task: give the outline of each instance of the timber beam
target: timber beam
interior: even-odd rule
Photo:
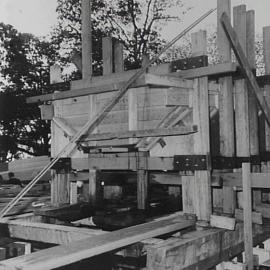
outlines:
[[[147,255],[147,270],[153,270],[173,269],[177,270],[190,269],[202,270],[209,269],[223,261],[229,260],[236,256],[244,250],[243,237],[244,237],[243,230],[243,224],[237,223],[235,231],[230,231],[222,229],[207,229],[202,231],[198,231],[185,234],[181,237],[177,238],[171,238],[155,245],[149,247]],[[269,238],[269,227],[263,231],[262,225],[253,225],[253,231],[254,243],[255,245]]]
[[[21,220],[12,220],[0,219],[0,233],[1,237],[9,237],[27,240],[61,245],[62,244],[67,244],[74,241],[79,240],[85,239],[86,237],[90,237],[107,233],[101,230],[81,228],[59,225],[41,223],[29,222]]]
[[[27,103],[32,103],[49,101],[69,98],[114,91],[118,90],[138,71],[137,69],[119,73],[115,73],[107,75],[94,77],[90,80],[84,80],[72,81],[70,89],[71,90],[43,95],[35,96],[27,98]],[[146,74],[143,75],[133,83],[132,87],[138,87],[148,85],[154,85],[172,87],[183,87],[183,89],[192,88],[192,82],[184,79],[191,79],[199,77],[207,76],[231,74],[235,73],[237,70],[237,65],[234,63],[223,63],[194,69],[174,72],[161,75],[159,74],[151,74],[151,70]]]
[[[36,252],[32,254],[11,259],[0,262],[0,269],[11,270],[19,269],[22,270],[46,270],[53,269],[71,264],[89,258],[133,244],[149,238],[171,233],[195,226],[195,220],[188,220],[183,217],[175,218],[151,222],[127,228],[97,236],[89,237],[85,237],[85,239],[79,241],[75,241],[66,245],[59,246]]]
[[[230,20],[227,14],[223,13],[220,20],[230,43],[237,59],[240,65],[242,72],[245,77],[245,78],[249,84],[253,94],[256,98],[259,105],[265,117],[265,119],[269,126],[270,126],[270,110],[265,98],[263,95],[262,91],[260,89],[255,76],[254,76],[249,64],[248,60],[246,57],[239,40],[237,35],[235,31],[231,25]]]
[[[88,136],[86,138],[82,140],[83,142],[90,141],[99,141],[117,139],[137,138],[154,137],[169,136],[186,135],[191,134],[197,132],[197,126],[194,125],[190,126],[184,126],[176,128],[163,128],[155,129],[135,130],[122,132],[112,133],[103,133],[86,135]]]

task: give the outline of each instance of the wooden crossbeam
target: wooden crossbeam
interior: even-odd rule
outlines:
[[[212,176],[212,186],[219,186],[218,182],[220,182],[222,186],[233,187],[242,187],[242,174],[241,172],[229,173],[224,173],[215,172]],[[270,183],[269,179],[270,177],[270,173],[251,173],[251,187],[254,188],[270,188]]]
[[[270,126],[270,110],[267,103],[262,91],[261,91],[259,86],[256,80],[256,78],[253,74],[248,61],[247,57],[246,57],[239,40],[235,31],[231,25],[228,15],[225,13],[223,13],[220,19],[221,22],[227,36],[229,40],[236,57],[239,63],[242,72],[245,78],[248,82],[253,93],[254,94],[261,109],[269,126]]]
[[[194,226],[195,222],[194,220],[187,220],[179,218],[173,218],[165,220],[151,222],[123,229],[102,235],[85,238],[84,240],[73,242],[69,244],[51,248],[36,252],[32,254],[0,262],[0,269],[11,270],[19,269],[22,270],[48,270],[71,264],[75,262],[101,254],[130,245],[148,238],[170,233]]]
[[[104,76],[94,77],[93,76],[92,81],[86,81],[76,85],[76,89],[74,89],[67,91],[59,92],[43,95],[35,96],[27,98],[27,103],[32,103],[48,101],[53,100],[59,100],[63,99],[107,92],[116,91],[122,87],[126,81],[132,77],[139,70],[133,70],[115,74],[108,75]],[[218,64],[200,68],[196,68],[191,70],[181,71],[162,75],[154,74],[149,73],[139,79],[133,83],[132,87],[138,87],[146,85],[164,85],[169,87],[178,85],[177,87],[186,85],[187,89],[190,82],[184,82],[183,79],[192,79],[198,77],[206,76],[217,75],[236,72],[237,68],[236,64],[232,63]]]
[[[197,128],[194,124],[190,126],[184,126],[176,128],[161,128],[157,129],[135,130],[122,132],[110,133],[91,134],[83,141],[99,141],[116,139],[137,138],[152,137],[171,136],[184,135],[191,134],[197,132]]]
[[[30,222],[25,221],[21,220],[10,220],[0,219],[1,236],[7,236],[15,238],[27,240],[31,241],[35,241],[54,244],[67,244],[73,241],[76,241],[98,235],[105,234],[106,232],[99,230],[73,227],[60,225],[40,223]]]

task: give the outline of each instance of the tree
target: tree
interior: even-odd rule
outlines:
[[[1,160],[5,161],[12,158],[19,158],[23,152],[32,155],[44,155],[49,153],[50,126],[49,123],[41,120],[38,106],[34,105],[30,106],[25,103],[25,98],[30,95],[34,95],[41,94],[43,88],[49,84],[49,66],[54,62],[55,52],[50,43],[47,41],[39,39],[30,34],[20,33],[10,25],[5,25],[4,23],[0,23],[1,76],[2,78],[0,87],[2,91],[0,95],[0,138]]]
[[[160,27],[165,23],[172,20],[180,20],[180,16],[184,14],[189,8],[183,9],[183,0],[118,0],[114,1],[106,0],[93,0],[92,7],[92,12],[93,56],[94,74],[100,74],[101,70],[101,40],[102,36],[110,35],[122,41],[126,54],[126,69],[139,67],[141,64],[142,54],[152,54],[157,52],[164,42],[160,33]],[[81,21],[80,17],[81,11],[81,0],[58,0],[57,13],[58,11],[58,24],[53,33],[53,41],[57,50],[61,51],[59,61],[66,64],[69,56],[73,50],[81,51]],[[170,15],[170,13],[175,6],[182,10],[179,16]]]

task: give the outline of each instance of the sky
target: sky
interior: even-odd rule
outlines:
[[[38,36],[43,36],[49,34],[52,26],[56,24],[57,20],[56,7],[56,0],[0,0],[0,22],[11,24],[17,29],[22,32],[27,32],[32,33]],[[187,6],[194,7],[183,19],[182,24],[170,24],[164,31],[164,38],[170,39],[200,16],[211,8],[216,7],[216,0],[183,0]],[[270,0],[232,0],[232,6],[242,4],[246,4],[248,9],[255,9],[256,15],[256,31],[260,33],[263,26],[270,25],[270,19],[269,15],[270,5]],[[214,13],[201,24],[197,28],[205,29],[209,26],[216,24],[216,15]]]

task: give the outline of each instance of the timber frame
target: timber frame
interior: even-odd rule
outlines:
[[[86,260],[86,267],[92,264],[92,257],[111,254],[124,257],[146,257],[146,264],[139,269],[155,270],[168,269],[200,269],[205,270],[215,267],[225,269],[254,269],[253,254],[267,252],[270,260],[270,251],[252,249],[270,238],[269,220],[270,216],[270,173],[269,169],[270,155],[270,76],[270,27],[264,27],[264,50],[265,76],[255,76],[255,11],[247,11],[245,4],[233,8],[233,26],[231,26],[231,0],[217,0],[217,40],[219,63],[208,65],[206,31],[192,32],[192,58],[147,67],[148,58],[144,61],[143,69],[124,71],[122,43],[109,37],[103,38],[103,76],[92,77],[91,40],[89,16],[83,11],[82,59],[73,55],[73,61],[82,73],[82,79],[66,83],[61,81],[59,67],[55,66],[51,69],[54,82],[51,93],[28,98],[27,103],[40,103],[42,119],[51,121],[52,139],[51,157],[58,159],[52,168],[51,199],[51,208],[31,214],[3,218],[0,222],[1,235],[29,242],[42,242],[53,246],[33,253],[1,261],[0,269],[14,270],[55,269],[72,265],[75,270],[81,260]],[[111,232],[105,231],[94,225],[90,217],[104,203],[104,196],[109,201],[123,195],[121,184],[113,185],[111,179],[117,178],[136,183],[136,210],[146,216],[145,220]],[[175,199],[178,212],[164,217],[147,216],[151,209],[150,188],[157,184],[167,188],[169,195]],[[83,184],[84,202],[91,208],[85,219],[69,221],[68,227],[58,216],[74,205],[80,205],[80,189]],[[68,155],[58,156],[70,142],[77,147]],[[89,0],[81,0],[85,10],[90,10]],[[60,224],[44,224],[51,217]],[[74,227],[70,224],[93,226],[89,228]],[[232,62],[232,49],[238,62]],[[245,249],[245,264],[240,260]],[[237,257],[237,262],[233,264],[229,261]],[[0,244],[0,258],[3,251]]]

